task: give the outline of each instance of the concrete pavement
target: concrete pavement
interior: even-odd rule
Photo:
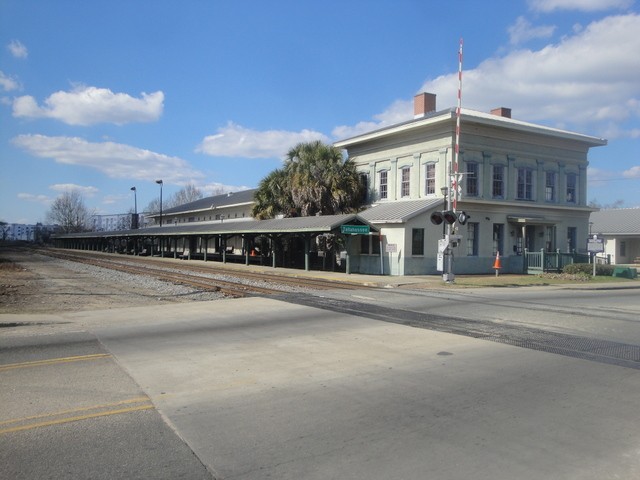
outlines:
[[[101,341],[153,401],[161,413],[218,478],[251,479],[351,479],[455,479],[577,479],[632,478],[640,469],[640,437],[636,399],[640,393],[640,372],[458,336],[385,323],[264,299],[253,298],[147,309],[126,309],[118,313],[124,320],[107,326],[111,312],[93,312],[90,323]]]

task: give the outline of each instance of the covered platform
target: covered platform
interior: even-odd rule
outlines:
[[[194,260],[229,262],[311,270],[325,270],[352,273],[350,257],[359,254],[358,243],[352,241],[352,237],[364,235],[379,235],[379,229],[357,214],[336,215],[259,220],[227,221],[170,225],[132,230],[60,234],[53,237],[54,245],[58,248],[76,249],[145,256],[149,255]]]

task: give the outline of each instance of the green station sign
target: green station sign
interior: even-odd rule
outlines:
[[[341,233],[344,234],[368,234],[370,233],[370,229],[369,225],[342,225],[341,228]]]

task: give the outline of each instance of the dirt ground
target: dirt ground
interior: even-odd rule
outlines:
[[[64,263],[48,257],[33,253],[28,249],[0,246],[0,314],[45,313],[51,314],[76,311],[97,310],[180,302],[189,300],[184,298],[160,294],[155,290],[147,289],[129,282],[108,284],[92,277],[89,273],[80,273],[63,267]]]

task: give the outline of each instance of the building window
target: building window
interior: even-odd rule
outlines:
[[[466,194],[469,196],[478,196],[479,192],[478,188],[479,182],[479,174],[478,163],[474,162],[466,162],[466,173],[465,177],[466,189]]]
[[[577,232],[577,228],[575,227],[568,227],[567,232],[567,249],[568,253],[572,253],[575,252],[576,248]]]
[[[377,235],[361,235],[361,254],[380,255],[380,237]]]
[[[369,236],[367,235],[360,235],[361,250],[361,254],[369,254],[370,252],[370,243]]]
[[[494,165],[493,168],[492,193],[493,198],[504,198],[505,194],[504,190],[505,182],[504,173],[505,169],[503,165]]]
[[[436,187],[436,167],[435,163],[428,163],[425,167],[425,195],[432,195],[436,193],[435,189]]]
[[[522,200],[533,200],[533,170],[529,168],[518,168],[517,175],[517,199]]]
[[[388,195],[388,171],[382,171],[378,173],[380,177],[379,191],[380,197],[382,199],[387,199]]]
[[[545,195],[545,200],[548,202],[556,202],[556,172],[546,172]]]
[[[504,224],[493,224],[493,251],[492,255],[495,256],[499,252],[504,256]]]
[[[362,193],[361,200],[363,204],[367,204],[369,199],[369,175],[366,173],[360,173],[359,178]]]
[[[401,197],[410,197],[410,167],[403,167],[401,173]]]
[[[472,222],[467,224],[467,256],[478,256],[478,240],[479,224]]]
[[[412,255],[417,256],[424,255],[424,228],[418,228],[416,229],[412,229]]]
[[[566,203],[576,203],[577,179],[577,175],[574,173],[568,173],[566,177]]]
[[[626,257],[626,242],[624,241],[620,241],[619,248],[619,256],[622,257]]]
[[[381,239],[380,235],[370,235],[369,237],[371,240],[371,244],[372,246],[371,251],[373,255],[377,255],[379,256],[381,252],[381,244],[380,246]]]

